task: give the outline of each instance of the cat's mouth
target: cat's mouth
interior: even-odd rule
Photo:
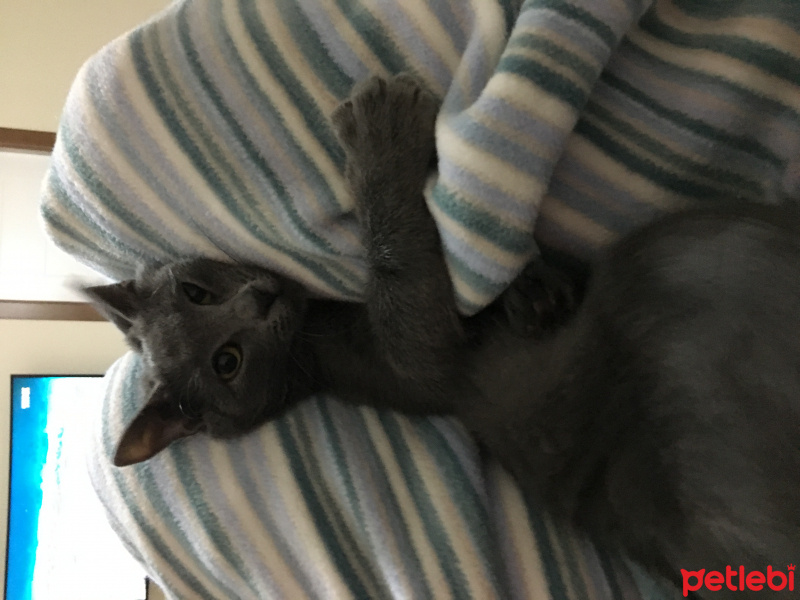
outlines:
[[[244,432],[253,430],[267,422],[276,418],[288,407],[291,389],[288,379],[281,384],[280,393],[272,394],[263,402],[251,410],[244,412],[237,412],[227,411],[218,407],[210,407],[205,410],[203,415],[196,421],[191,421],[199,426],[197,431],[204,431],[213,437],[226,438],[238,436]]]

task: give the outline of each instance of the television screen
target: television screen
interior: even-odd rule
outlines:
[[[146,574],[127,552],[107,522],[105,513],[91,486],[86,461],[86,453],[101,411],[104,389],[103,379],[98,376],[12,376],[8,537],[5,590],[5,600],[143,600],[146,596]]]

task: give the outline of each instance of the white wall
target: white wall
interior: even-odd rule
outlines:
[[[104,283],[105,279],[58,248],[46,234],[42,225],[38,200],[42,182],[51,161],[48,154],[0,151],[0,300],[41,301],[84,301],[83,297],[71,288],[77,282],[89,284]]]

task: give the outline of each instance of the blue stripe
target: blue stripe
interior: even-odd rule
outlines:
[[[199,598],[215,600],[214,596],[199,581],[193,574],[196,568],[214,580],[203,561],[196,561],[190,569],[173,554],[162,536],[151,524],[145,508],[137,505],[137,501],[142,495],[131,493],[126,481],[129,477],[144,491],[144,495],[152,505],[157,514],[162,515],[167,525],[175,523],[169,519],[171,512],[168,505],[154,481],[149,464],[144,463],[128,468],[135,469],[133,476],[118,469],[111,469],[110,474],[118,494],[124,498],[126,507],[141,533],[159,556],[172,568],[180,579],[197,594]],[[110,461],[116,447],[116,440],[112,440],[109,425],[114,421],[111,417],[111,403],[120,400],[127,400],[120,409],[125,422],[129,422],[138,411],[138,406],[130,401],[139,397],[141,366],[140,360],[136,357],[124,364],[129,370],[114,370],[112,381],[116,383],[122,377],[122,398],[107,394],[103,407],[102,443],[106,451],[105,459]],[[183,548],[192,548],[191,543],[180,528],[172,526],[169,532]],[[117,530],[117,534],[125,539],[130,532]]]
[[[183,509],[190,509],[195,513],[198,526],[208,536],[218,560],[226,562],[242,580],[247,585],[255,592],[252,582],[248,576],[246,564],[236,551],[237,547],[222,526],[216,513],[211,509],[200,481],[195,474],[200,471],[193,462],[198,458],[196,453],[187,451],[186,444],[175,443],[166,451],[169,457],[175,461],[176,465],[174,469],[178,477],[178,481],[186,496],[191,502],[190,506],[184,505]],[[221,578],[215,575],[214,580],[223,585]],[[158,510],[159,514],[168,514],[163,508]]]
[[[354,29],[364,42],[373,52],[376,58],[380,61],[386,72],[394,74],[409,70],[409,66],[404,56],[384,30],[380,22],[371,15],[367,7],[351,0],[336,0],[336,4],[352,25]]]
[[[268,126],[273,136],[277,139],[283,153],[301,170],[312,191],[332,215],[339,214],[342,209],[327,180],[320,171],[316,163],[303,149],[296,139],[293,130],[288,127],[280,112],[251,71],[249,66],[235,50],[236,45],[225,25],[222,1],[215,1],[211,7],[213,11],[211,23],[220,42],[217,46],[224,55],[231,72],[235,75],[246,95],[253,104],[261,120]],[[344,153],[337,145],[333,157],[333,163],[341,171],[344,167]],[[258,158],[255,164],[269,168],[260,151],[256,147],[255,152]]]
[[[291,570],[291,575],[309,598],[313,597],[313,584],[309,578],[307,572],[298,561],[291,547],[281,532],[275,520],[277,515],[269,495],[262,495],[254,477],[261,476],[261,483],[271,482],[271,478],[260,472],[255,472],[246,466],[248,464],[247,445],[243,443],[231,442],[227,450],[235,472],[237,485],[241,486],[248,504],[270,535],[270,540],[275,546],[282,559],[288,564]]]
[[[431,420],[426,419],[416,423],[416,430],[422,438],[430,454],[435,457],[443,479],[448,482],[448,490],[455,505],[458,509],[464,522],[469,524],[484,523],[484,527],[468,528],[466,533],[471,540],[471,547],[479,549],[485,576],[499,598],[510,598],[510,590],[505,579],[498,576],[504,571],[501,557],[492,551],[495,531],[490,528],[491,521],[485,494],[481,494],[472,484],[464,469],[464,465],[448,442]]]
[[[328,116],[321,112],[316,102],[305,89],[302,83],[288,66],[283,58],[280,50],[275,44],[269,34],[254,3],[244,0],[240,0],[239,5],[241,17],[256,50],[263,62],[271,71],[299,112],[308,131],[314,134],[333,164],[342,164],[343,153],[330,125]]]
[[[502,223],[495,215],[488,212],[480,206],[469,204],[464,200],[457,197],[455,192],[440,185],[434,189],[434,201],[439,209],[449,217],[474,234],[479,236],[496,246],[512,254],[523,255],[529,254],[533,243],[532,237],[529,231],[521,231],[512,226]]]
[[[458,552],[454,549],[443,524],[437,514],[435,501],[428,493],[412,452],[397,421],[399,417],[387,412],[379,412],[378,417],[390,442],[392,452],[402,472],[408,488],[418,508],[420,517],[425,526],[426,534],[434,549],[441,569],[449,583],[452,592],[456,598],[470,598],[470,588],[465,576]]]
[[[84,157],[80,146],[73,138],[72,131],[67,128],[62,128],[59,133],[62,145],[74,168],[93,195],[100,200],[100,204],[111,212],[115,217],[142,236],[168,256],[177,256],[176,249],[165,239],[159,236],[134,213],[129,210],[125,203],[121,202],[115,193],[103,182]],[[93,223],[93,227],[97,228],[97,223]],[[110,232],[110,228],[105,229]]]
[[[359,571],[354,568],[342,546],[336,527],[332,524],[325,508],[324,499],[317,494],[314,480],[306,466],[291,428],[296,418],[285,418],[276,422],[276,428],[292,472],[301,491],[311,517],[319,533],[320,540],[325,546],[327,553],[353,594],[358,598],[374,598],[373,592],[380,590],[384,593],[380,597],[385,597],[385,590],[372,588],[368,589],[369,583],[362,581]]]
[[[261,221],[269,230],[272,235],[267,235],[261,228],[240,210],[229,189],[207,159],[205,155],[180,124],[180,118],[173,107],[173,103],[165,98],[162,86],[146,59],[145,45],[140,32],[136,31],[131,34],[130,40],[138,75],[152,101],[159,111],[163,121],[202,177],[217,194],[217,199],[262,243],[281,252],[305,267],[331,288],[342,294],[349,295],[353,292],[329,270],[310,259],[308,254],[299,252],[278,242],[284,237],[270,221]],[[215,159],[222,164],[227,164],[222,151],[205,135]],[[167,81],[171,80],[163,57],[156,59]],[[193,126],[200,132],[205,131],[203,126],[196,117],[188,113],[182,116],[195,120]],[[186,108],[188,103],[176,89],[172,91],[177,94],[176,105]],[[256,204],[253,199],[247,195],[252,206]],[[226,172],[233,169],[228,165]]]
[[[201,86],[203,93],[213,105],[219,115],[230,129],[236,142],[241,145],[247,156],[267,178],[273,187],[273,198],[277,200],[284,213],[302,237],[327,253],[332,251],[329,242],[321,237],[302,219],[281,181],[255,146],[242,126],[233,115],[217,89],[205,71],[190,33],[185,9],[178,12],[178,29],[182,46],[191,69]],[[221,169],[229,171],[229,175],[235,182],[235,186],[254,210],[259,210],[261,203],[248,192],[246,183],[234,175],[233,167],[226,162],[221,164]],[[211,141],[212,136],[202,135],[208,147],[213,149],[215,154],[222,154]],[[197,129],[205,134],[200,123],[199,118],[196,122]],[[277,233],[270,226],[269,222],[265,220],[272,233]],[[177,95],[177,88],[173,91]]]
[[[389,505],[385,512],[393,517],[388,524],[393,543],[397,545],[400,560],[405,567],[405,573],[410,575],[408,580],[414,588],[415,597],[424,598],[433,598],[433,592],[426,572],[423,567],[416,547],[409,534],[410,528],[401,508],[401,504],[387,476],[385,466],[381,460],[378,450],[371,436],[363,435],[360,439],[366,447],[366,456],[373,458],[369,462],[372,471],[376,473],[374,483],[374,495],[382,503]],[[354,417],[354,426],[358,431],[367,432],[368,428],[363,411],[368,409],[353,409]]]

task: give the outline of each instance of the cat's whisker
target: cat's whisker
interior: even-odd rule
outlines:
[[[316,383],[321,383],[318,379],[314,373],[310,372],[304,364],[297,358],[293,352],[292,346],[289,344],[287,351],[287,355],[310,381]]]
[[[351,325],[338,330],[326,330],[322,332],[313,332],[305,330],[301,330],[296,334],[298,338],[310,341],[316,339],[321,339],[332,338],[346,333],[353,328]]]

